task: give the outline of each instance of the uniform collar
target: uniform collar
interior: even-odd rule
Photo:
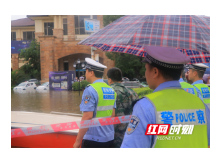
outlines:
[[[181,88],[181,86],[178,80],[174,80],[172,81],[168,81],[160,84],[153,92],[156,92],[166,88],[173,87]]]
[[[203,81],[204,80],[199,80],[195,81],[192,85],[199,84],[204,84]]]
[[[97,79],[99,80],[95,80],[93,83],[93,84],[97,82],[104,82],[103,79]]]
[[[180,78],[179,82],[184,82],[183,78]]]

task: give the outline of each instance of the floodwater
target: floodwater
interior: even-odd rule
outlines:
[[[55,112],[70,113],[81,114],[79,106],[81,102],[83,92],[81,91],[79,97],[79,91],[62,91],[36,90],[26,90],[18,91],[14,92],[12,89],[11,94],[11,111],[24,111],[33,112],[46,113]]]

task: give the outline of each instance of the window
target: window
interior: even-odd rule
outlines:
[[[90,19],[90,15],[76,15],[74,16],[75,22],[75,34],[77,35],[81,35],[92,34],[89,32],[85,32],[84,20],[85,18]],[[97,19],[97,15],[92,15],[92,19]]]
[[[11,38],[12,42],[14,40],[16,40],[16,32],[11,32]]]
[[[27,32],[23,32],[23,40],[34,40],[35,39],[35,35],[34,31],[29,31]]]
[[[68,35],[67,24],[67,18],[64,18],[63,21],[63,35]]]
[[[69,71],[69,66],[68,62],[64,62],[64,71]]]
[[[54,23],[52,22],[45,22],[44,25],[44,34],[47,35],[53,35],[53,30],[51,29],[54,29]]]

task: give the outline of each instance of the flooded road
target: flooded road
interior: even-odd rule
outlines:
[[[80,97],[78,91],[53,91],[43,90],[39,91],[35,90],[27,90],[16,92],[15,93],[12,89],[11,94],[11,111],[27,111],[32,112],[49,113],[53,111],[55,112],[70,113],[81,114],[79,106],[81,102],[82,96],[82,90],[80,93]]]

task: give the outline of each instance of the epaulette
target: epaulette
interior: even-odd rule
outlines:
[[[87,85],[85,88],[89,87],[91,85]]]
[[[131,105],[132,105],[132,109],[136,103],[140,100],[144,98],[143,96],[142,98],[141,98],[137,100],[133,101]]]

